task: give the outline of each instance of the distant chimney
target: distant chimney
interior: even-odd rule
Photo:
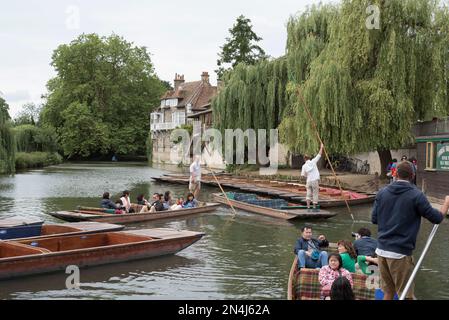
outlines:
[[[180,85],[185,82],[184,77],[184,75],[181,75],[175,74],[174,85],[174,90],[177,91]]]
[[[205,83],[209,84],[209,76],[208,72],[203,72],[201,76],[201,79],[203,83]]]

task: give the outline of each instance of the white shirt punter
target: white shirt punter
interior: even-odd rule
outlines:
[[[321,157],[319,153],[316,157],[311,160],[307,160],[303,166],[302,167],[301,176],[303,176],[307,178],[307,182],[311,182],[313,181],[320,180],[320,175],[319,171],[317,167],[317,164]]]
[[[200,162],[196,162],[196,161],[192,163],[190,167],[190,173],[192,177],[193,175],[194,181],[200,181],[201,179],[201,167]]]

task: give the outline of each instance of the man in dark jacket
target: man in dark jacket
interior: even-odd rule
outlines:
[[[445,202],[440,211],[433,208],[423,193],[416,188],[411,182],[414,177],[414,172],[411,162],[403,161],[397,166],[397,181],[383,189],[377,194],[372,213],[372,222],[378,225],[378,247],[376,251],[378,258],[381,286],[384,293],[384,300],[392,300],[396,291],[400,297],[414,269],[414,262],[412,256],[420,226],[422,216],[434,224],[440,224],[449,208],[449,196],[446,196]],[[407,293],[407,299],[414,299],[413,285]]]
[[[312,228],[308,226],[305,226],[301,229],[302,235],[297,241],[294,249],[294,253],[298,256],[298,265],[299,269],[304,268],[320,268],[328,264],[328,256],[326,251],[322,251],[319,249],[323,248],[328,247],[329,243],[325,238],[324,235],[320,235],[317,239],[312,238]]]
[[[360,256],[369,256],[374,257],[375,255],[375,251],[377,248],[377,240],[371,238],[371,231],[367,228],[361,227],[356,235],[356,240],[353,245],[357,255]]]

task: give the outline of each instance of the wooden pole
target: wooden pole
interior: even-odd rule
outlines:
[[[234,216],[236,216],[236,212],[226,193],[222,187],[220,183],[215,175],[214,171],[209,167],[206,160],[205,159],[206,168],[207,166],[209,170],[212,174],[214,178],[222,192],[226,199],[233,212]],[[208,151],[209,156],[211,155],[207,146],[206,144],[205,146],[207,153]]]
[[[299,96],[301,100],[304,105],[306,112],[308,115],[310,121],[314,129],[318,139],[320,143],[324,146],[324,144],[319,134],[316,124],[311,115],[309,108],[308,108],[298,86],[298,90],[297,91]],[[334,175],[339,188],[343,197],[343,191],[339,180],[334,169],[327,152],[325,146],[324,148],[324,152],[327,160],[330,165],[332,171]],[[351,216],[353,221],[355,220],[350,208],[348,201],[344,198],[345,203],[347,207],[348,211]]]

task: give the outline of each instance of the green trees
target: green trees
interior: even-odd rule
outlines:
[[[9,108],[4,99],[0,97],[0,174],[5,173],[13,173],[15,168],[14,164],[15,152],[15,148],[14,137],[11,129],[10,122],[10,117],[8,112]]]
[[[417,121],[448,114],[448,64],[449,16],[446,8],[440,5],[441,1],[397,0],[384,1],[344,0],[337,11],[326,9],[310,11],[292,23],[289,33],[289,39],[295,37],[294,32],[306,33],[308,29],[320,36],[314,42],[317,55],[309,64],[309,73],[298,74],[300,68],[289,68],[290,78],[295,80],[289,86],[292,99],[291,109],[293,117],[286,118],[281,127],[287,134],[283,134],[286,143],[293,148],[305,152],[311,152],[317,149],[317,142],[306,115],[303,104],[296,94],[297,88],[301,91],[317,122],[321,136],[330,152],[348,154],[373,150],[378,150],[383,169],[391,157],[389,150],[400,148],[413,142],[411,128]],[[381,15],[380,29],[366,29],[366,7],[372,4],[378,5]],[[306,46],[307,40],[303,37],[298,44],[289,41],[289,53],[302,45]],[[306,24],[307,20],[327,22],[323,24],[315,23],[312,29]]]
[[[411,127],[419,120],[424,120],[449,114],[449,33],[449,11],[442,1],[402,0],[344,0],[338,5],[320,5],[310,7],[306,12],[290,19],[287,26],[288,38],[285,56],[270,62],[262,61],[253,66],[238,66],[225,77],[225,86],[213,103],[216,127],[267,129],[279,125],[281,141],[287,144],[291,150],[301,153],[315,153],[319,147],[317,139],[306,113],[304,103],[298,96],[298,92],[302,95],[318,125],[319,132],[330,154],[349,154],[377,150],[384,169],[391,156],[390,149],[401,148],[413,142]],[[366,8],[371,5],[377,5],[380,12],[380,29],[371,29],[366,26],[367,17]],[[283,65],[276,77],[268,65]],[[277,100],[273,100],[273,87],[273,83],[276,91]]]
[[[55,128],[64,153],[68,157],[86,157],[111,154],[145,154],[145,143],[150,127],[148,118],[152,107],[159,104],[159,98],[165,90],[164,85],[155,74],[150,55],[145,47],[136,47],[119,36],[100,37],[95,34],[83,34],[69,44],[59,46],[55,51],[52,58],[52,63],[58,75],[47,83],[48,92],[41,116],[43,125]]]
[[[265,51],[256,43],[262,40],[262,38],[258,37],[252,29],[251,20],[246,18],[242,15],[237,18],[233,28],[229,29],[231,37],[226,38],[226,42],[222,48],[221,46],[222,51],[218,54],[220,59],[216,62],[219,68],[216,72],[220,80],[223,76],[226,70],[230,70],[225,68],[225,64],[231,64],[232,68],[236,67],[240,63],[244,63],[250,65],[252,65],[261,60],[266,58]]]

